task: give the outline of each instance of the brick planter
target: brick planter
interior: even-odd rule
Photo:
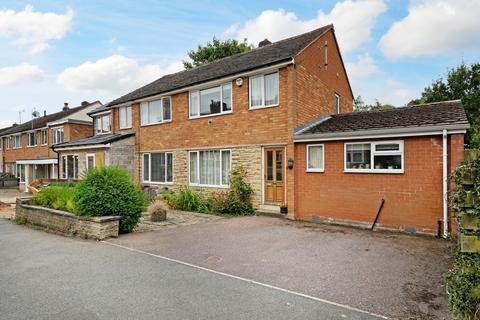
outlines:
[[[25,219],[27,225],[41,228],[47,231],[68,236],[74,236],[91,239],[102,240],[111,237],[117,237],[118,235],[120,216],[86,217],[77,216],[67,212],[52,209],[34,205],[33,206],[31,198],[17,198],[16,207],[16,219],[21,218]]]

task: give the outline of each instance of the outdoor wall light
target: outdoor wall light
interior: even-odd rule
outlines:
[[[288,164],[287,162],[288,168],[289,169],[291,169],[289,170],[293,169],[294,165],[294,160],[290,158],[289,160],[288,158]]]

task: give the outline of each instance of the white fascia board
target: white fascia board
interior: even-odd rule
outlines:
[[[59,152],[64,151],[76,150],[93,149],[106,148],[110,148],[110,144],[98,144],[94,145],[90,145],[66,147],[54,147],[54,150]]]
[[[58,162],[56,158],[53,158],[49,159],[40,159],[22,160],[18,160],[17,159],[16,164],[53,164],[57,164]]]

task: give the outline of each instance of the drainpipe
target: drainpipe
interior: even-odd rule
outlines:
[[[442,150],[443,166],[443,192],[442,196],[443,202],[443,238],[447,238],[448,236],[448,179],[448,162],[447,139],[447,131],[445,128],[443,131],[443,146]]]

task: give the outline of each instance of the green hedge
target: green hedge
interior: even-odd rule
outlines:
[[[68,187],[53,186],[49,186],[40,190],[34,199],[35,203],[41,206],[58,210],[65,211],[72,213],[75,213],[75,207],[73,199],[74,188]]]

